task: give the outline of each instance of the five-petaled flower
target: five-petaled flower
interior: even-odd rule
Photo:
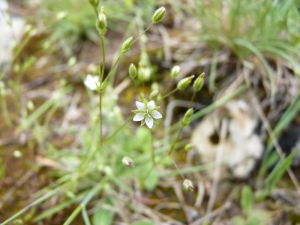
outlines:
[[[88,74],[84,81],[85,86],[94,91],[94,89],[95,91],[100,84],[99,77],[100,76],[93,76],[89,74]]]
[[[144,125],[146,122],[146,124],[150,129],[153,127],[153,123],[158,121],[155,120],[162,118],[162,115],[156,110],[159,109],[159,106],[156,106],[154,101],[152,100],[149,102],[147,102],[144,98],[144,103],[137,101],[136,100],[136,105],[138,109],[132,111],[137,114],[134,116],[133,121],[141,121],[141,125]]]

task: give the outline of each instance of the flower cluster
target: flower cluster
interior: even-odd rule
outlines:
[[[146,124],[150,129],[153,127],[153,123],[157,121],[155,120],[162,118],[162,115],[156,110],[159,109],[159,106],[156,106],[154,101],[153,100],[149,102],[147,102],[144,98],[144,102],[143,103],[138,101],[136,101],[136,105],[138,109],[132,111],[137,114],[134,116],[133,121],[141,121],[141,125],[144,125],[146,122]]]

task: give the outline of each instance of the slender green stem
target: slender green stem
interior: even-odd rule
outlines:
[[[144,34],[150,29],[153,24],[152,22],[138,37],[134,39],[135,40],[131,43],[133,44]]]
[[[178,90],[176,87],[175,89],[170,92],[162,97],[161,99],[163,99],[167,97],[172,94]]]
[[[194,90],[193,95],[190,102],[190,109],[192,107],[193,101],[195,97],[196,92]]]
[[[112,140],[115,135],[121,130],[125,127],[126,127],[127,124],[131,121],[132,121],[133,117],[134,116],[131,117],[122,125],[117,129],[116,129],[112,135],[102,142],[105,143],[106,143]]]
[[[171,154],[174,149],[175,145],[176,144],[183,129],[183,128],[181,125],[180,131],[179,131],[175,140],[169,150],[168,155],[172,155]]]
[[[101,48],[102,64],[102,68],[101,70],[101,65],[100,63],[100,68],[98,69],[100,69],[99,73],[101,73],[100,78],[100,85],[102,82],[104,77],[105,61],[105,53],[104,40],[104,36],[102,35],[100,35]]]
[[[111,69],[107,76],[103,82],[104,83],[108,81],[108,80],[111,76],[112,75],[115,68],[119,62],[119,61],[123,55],[123,53],[122,53],[118,56],[117,60],[116,60],[111,68]]]
[[[87,213],[85,205],[82,209],[82,215],[85,225],[91,225],[90,221],[89,220],[88,214]]]
[[[104,36],[102,35],[100,35],[100,43],[101,47],[100,54],[102,59],[102,63],[100,61],[99,64],[100,82],[99,93],[99,125],[100,127],[99,140],[101,146],[103,138],[102,129],[103,124],[102,117],[102,98],[103,92],[102,87],[101,87],[104,76],[105,60],[105,55],[104,40]],[[102,68],[101,66],[102,65]]]
[[[101,146],[102,142],[102,138],[103,140],[102,134],[103,136],[102,131],[103,122],[102,119],[102,90],[99,90],[99,125],[100,129],[99,134],[99,142]]]
[[[151,129],[151,137],[150,135],[151,141],[151,157],[153,165],[155,165],[155,161],[154,146],[153,132]]]

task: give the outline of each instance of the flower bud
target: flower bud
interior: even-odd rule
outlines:
[[[195,92],[200,91],[203,86],[204,82],[204,75],[206,74],[202,73],[194,82],[193,87]]]
[[[159,7],[161,8],[157,9],[153,15],[152,19],[152,23],[155,23],[153,24],[160,22],[162,19],[164,15],[166,10],[165,7]]]
[[[171,74],[172,78],[175,78],[179,75],[180,71],[180,66],[174,66],[171,71]]]
[[[130,38],[126,39],[122,45],[122,52],[123,54],[129,51],[131,46],[133,42],[133,37],[128,37]]]
[[[159,93],[160,92],[156,89],[157,90],[153,90],[150,94],[149,98],[152,100],[154,100],[158,97]]]
[[[125,166],[132,167],[134,167],[134,164],[132,159],[126,156],[124,158],[123,156],[122,162]]]
[[[189,191],[192,192],[194,191],[193,183],[188,179],[185,179],[183,183],[184,188]]]
[[[98,21],[98,25],[99,29],[106,29],[107,25],[107,20],[106,15],[102,12],[99,13]]]
[[[106,30],[107,24],[107,20],[106,16],[104,12],[104,7],[101,7],[101,10],[98,16],[98,20],[96,24],[98,30],[101,36],[102,34],[102,36],[106,33],[107,29]]]
[[[89,0],[90,4],[95,7],[97,7],[99,4],[99,0]]]
[[[35,107],[34,103],[30,100],[27,102],[27,106],[28,110],[33,111]]]
[[[187,151],[188,151],[194,148],[194,146],[190,143],[186,145],[185,144],[184,150]]]
[[[181,122],[183,127],[187,126],[191,121],[191,119],[190,121],[192,115],[193,115],[194,110],[192,108],[188,109],[188,110],[185,114]]]
[[[137,68],[136,67],[132,62],[129,67],[129,74],[132,79],[136,79],[135,78],[137,75]]]
[[[138,75],[139,81],[145,82],[143,81],[149,81],[151,77],[151,68],[147,67],[139,66],[138,73]]]
[[[178,90],[184,90],[189,86],[192,81],[192,80],[194,77],[194,75],[191,76],[186,78],[181,79],[178,83],[177,86]]]

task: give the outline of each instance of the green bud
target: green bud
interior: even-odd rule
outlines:
[[[149,81],[151,77],[151,68],[147,67],[140,66],[138,70],[138,75],[139,81]]]
[[[151,85],[151,90],[154,90],[159,89],[159,84],[157,82],[153,82]]]
[[[159,7],[161,8],[157,9],[153,15],[152,19],[152,23],[155,23],[153,24],[160,22],[162,19],[164,15],[166,10],[165,7]]]
[[[194,82],[193,87],[195,92],[200,91],[203,86],[204,82],[204,75],[206,74],[202,73]]]
[[[133,37],[128,37],[130,38],[126,39],[122,45],[122,52],[123,54],[129,51],[131,46],[133,42]]]
[[[194,75],[191,76],[186,78],[181,79],[178,83],[177,86],[178,90],[184,90],[189,86],[192,81],[192,80],[194,77]]]
[[[194,146],[190,143],[186,145],[185,144],[184,150],[187,151],[188,151],[194,148]]]
[[[179,74],[180,72],[180,68],[181,70],[180,66],[174,66],[171,71],[171,74],[172,78],[176,78]]]
[[[76,57],[71,57],[68,61],[68,66],[70,66],[70,67],[75,65],[77,61]]]
[[[188,179],[185,179],[183,183],[184,188],[189,191],[192,192],[194,191],[193,183]]]
[[[158,97],[159,93],[160,92],[156,89],[157,90],[153,90],[150,94],[149,98],[152,100],[154,100]]]
[[[129,67],[129,74],[132,79],[135,79],[137,75],[137,68],[136,67],[132,62]]]
[[[107,25],[107,19],[105,14],[101,12],[99,14],[98,21],[98,25],[99,29],[106,29]]]
[[[104,7],[101,7],[101,10],[98,16],[98,19],[96,25],[98,30],[101,36],[102,34],[102,36],[106,33],[107,29],[106,30],[107,24],[107,20],[106,16],[104,12]]]
[[[28,110],[33,111],[35,107],[34,103],[30,100],[27,102],[27,106]]]
[[[188,125],[191,121],[190,119],[194,112],[193,108],[189,108],[191,109],[188,109],[183,118],[181,122],[182,126],[184,127]]]
[[[99,4],[99,0],[89,0],[90,4],[94,7],[97,7]]]

